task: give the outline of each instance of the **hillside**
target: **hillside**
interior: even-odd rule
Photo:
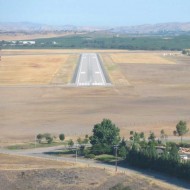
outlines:
[[[106,31],[111,33],[128,34],[168,34],[189,33],[190,31],[190,22],[184,23],[168,23],[152,24],[148,24],[132,26],[110,27],[87,26],[79,26],[67,25],[59,26],[42,24],[32,23],[27,22],[11,23],[2,23],[1,21],[0,26],[0,33],[11,32],[33,32],[46,32],[73,31],[84,31],[88,32],[95,31]]]

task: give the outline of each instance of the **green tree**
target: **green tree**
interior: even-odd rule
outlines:
[[[168,137],[164,130],[163,129],[160,131],[160,135],[161,141],[165,141],[166,144],[167,137]]]
[[[83,144],[83,140],[79,137],[77,140],[78,144],[81,144],[79,145]]]
[[[41,143],[42,139],[43,139],[43,135],[42,134],[38,134],[37,137],[38,142]]]
[[[89,140],[89,139],[86,135],[85,138],[83,141],[84,144],[88,144]]]
[[[154,133],[152,132],[150,132],[150,134],[148,138],[149,141],[151,142],[155,142],[156,137]]]
[[[72,139],[71,138],[68,142],[68,144],[71,148],[74,144],[74,143]]]
[[[65,135],[64,134],[60,134],[59,137],[60,140],[63,141],[65,140]]]
[[[132,147],[139,150],[140,149],[140,145],[142,145],[142,146],[146,143],[145,140],[145,136],[143,132],[139,133],[138,132],[130,131],[130,136],[131,134],[130,138]]]
[[[123,137],[120,143],[119,142],[119,147],[123,147],[122,146],[126,147],[127,145],[127,143],[125,139]]]
[[[103,120],[101,123],[94,125],[93,131],[93,135],[90,138],[90,142],[92,145],[92,149],[102,148],[102,151],[99,150],[98,152],[101,153],[110,153],[112,149],[113,145],[117,145],[120,141],[120,137],[119,132],[120,132],[119,128],[114,125],[111,120],[107,119],[103,119]]]
[[[187,125],[185,121],[179,121],[179,122],[176,126],[176,131],[174,131],[174,135],[175,134],[181,137],[181,143],[182,141],[183,134],[184,136],[189,130],[187,127]]]
[[[179,148],[175,145],[177,144],[171,144],[170,150],[169,153],[170,153],[169,156],[171,160],[179,161],[180,160],[179,153],[178,154],[179,150]]]
[[[51,144],[53,142],[53,138],[51,134],[47,133],[46,132],[43,136],[46,140],[48,144]]]
[[[122,147],[119,147],[118,151],[118,155],[123,158],[126,158],[127,152],[126,147],[124,146],[120,146]]]

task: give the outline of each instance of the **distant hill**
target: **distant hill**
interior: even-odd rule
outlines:
[[[66,31],[84,31],[88,32],[97,31],[106,31],[110,33],[119,34],[137,34],[141,35],[148,34],[177,34],[190,33],[190,22],[184,23],[170,23],[152,24],[154,25],[149,24],[133,26],[111,27],[113,28],[107,27],[103,27],[83,26],[76,26],[70,25],[56,26],[41,24],[31,23],[27,22],[13,23],[1,23],[0,21],[0,33],[9,32],[29,32],[27,33],[38,32],[40,33],[45,32]]]
[[[164,23],[151,25],[151,24],[140,25],[134,26],[130,26],[116,27],[111,29],[110,32],[124,34],[154,34],[177,33],[185,33],[190,32],[190,22],[186,23]]]
[[[97,27],[85,26],[79,27],[71,25],[56,26],[41,24],[31,23],[27,22],[11,23],[4,23],[0,22],[0,32],[46,32],[63,31],[98,31],[107,29],[109,28],[103,27]]]

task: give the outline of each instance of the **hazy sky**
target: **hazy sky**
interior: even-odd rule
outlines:
[[[186,22],[190,21],[190,0],[0,0],[0,22],[28,22],[41,23],[55,25],[64,25],[66,24],[82,26],[82,25],[99,26],[117,26],[130,25],[147,24],[167,22]]]

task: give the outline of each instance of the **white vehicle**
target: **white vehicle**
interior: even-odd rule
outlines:
[[[183,160],[188,160],[188,159],[187,155],[180,155],[180,158]]]

